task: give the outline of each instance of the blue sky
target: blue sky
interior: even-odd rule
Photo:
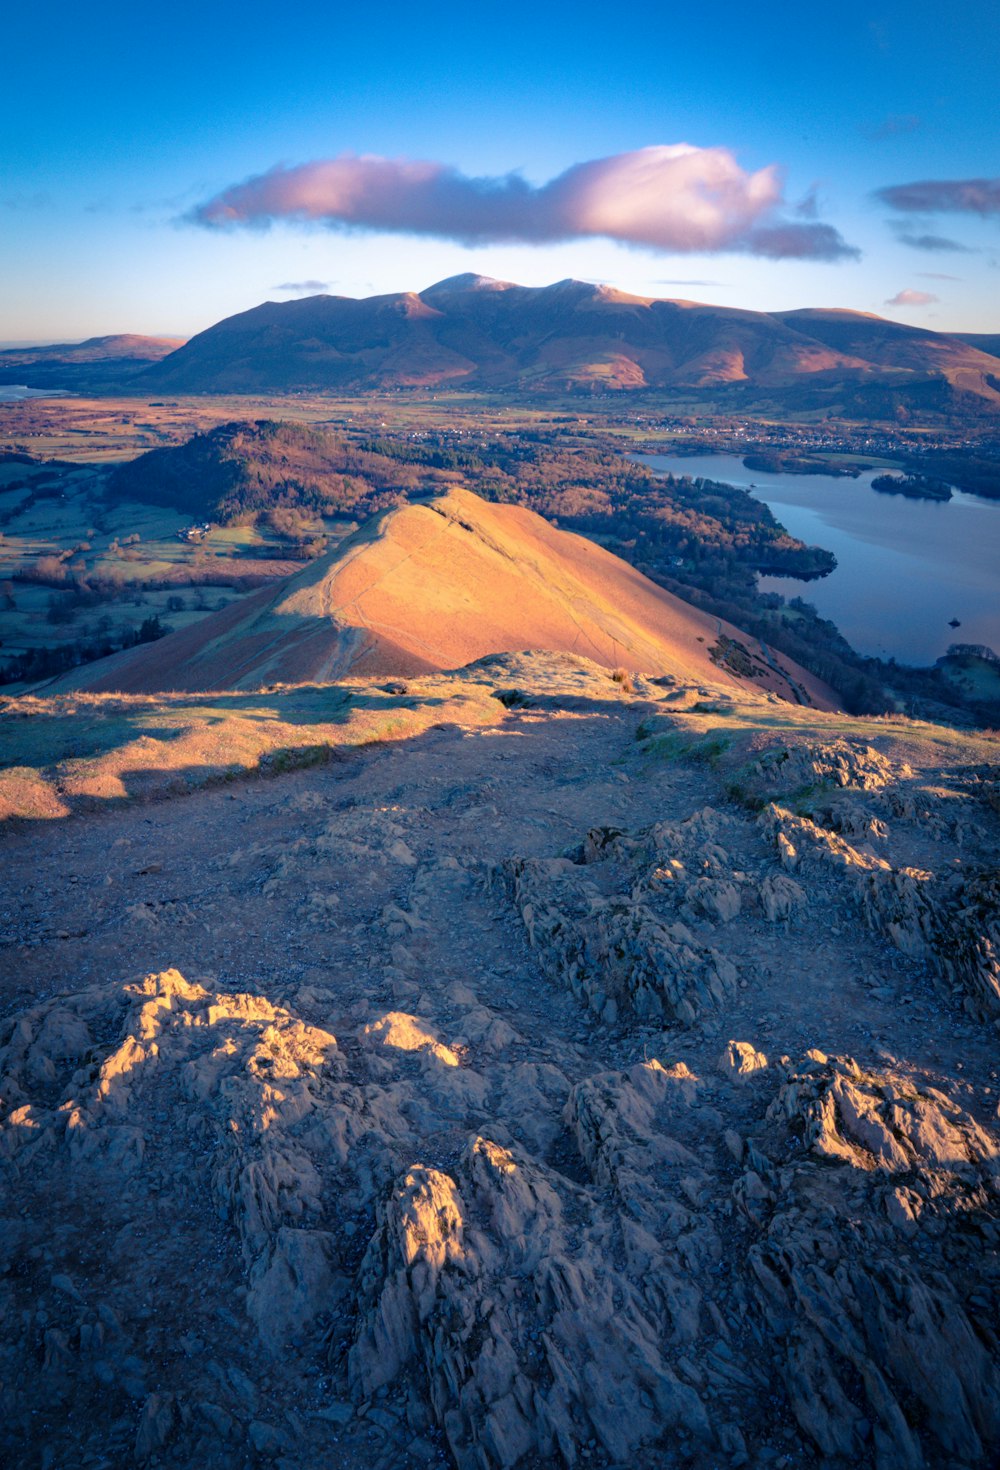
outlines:
[[[188,334],[265,299],[286,299],[310,281],[347,296],[416,288],[465,270],[539,285],[568,276],[609,281],[628,290],[766,310],[808,305],[844,305],[942,329],[1000,331],[1000,133],[995,116],[1000,33],[994,3],[965,0],[946,12],[925,0],[818,7],[787,4],[641,5],[339,5],[181,4],[141,7],[99,3],[12,9],[4,19],[5,83],[0,126],[0,340],[52,340],[123,331]],[[707,188],[715,200],[696,239],[684,226],[690,202]],[[529,186],[484,184],[516,173]]]

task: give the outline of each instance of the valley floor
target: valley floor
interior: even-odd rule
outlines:
[[[488,729],[448,725],[304,770],[22,827],[6,834],[0,1125],[0,1446],[10,1470],[156,1465],[400,1468],[422,1466],[989,1466],[999,1454],[997,1045],[983,975],[949,953],[899,874],[915,870],[942,883],[995,866],[1000,818],[983,797],[990,775],[959,760],[920,770],[850,740],[809,748],[832,795],[825,821],[729,800],[711,762],[665,756],[643,727],[662,690],[607,697],[607,673],[540,659],[539,693]]]

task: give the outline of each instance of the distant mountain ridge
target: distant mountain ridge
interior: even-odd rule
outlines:
[[[955,336],[961,341],[973,347],[986,354],[1000,358],[1000,333],[956,333]]]
[[[892,409],[894,401],[944,411],[1000,412],[1000,378],[995,357],[963,339],[846,310],[813,309],[768,313],[631,295],[607,286],[572,280],[533,289],[472,274],[443,280],[424,290],[359,299],[324,295],[262,305],[220,321],[141,374],[143,388],[176,392],[268,392],[449,387],[529,391],[540,393],[657,390],[728,393],[803,407]]]
[[[131,378],[144,369],[174,353],[185,342],[183,337],[154,337],[131,334],[115,334],[91,338],[79,343],[56,343],[0,351],[0,384],[24,383],[32,387],[108,387]]]

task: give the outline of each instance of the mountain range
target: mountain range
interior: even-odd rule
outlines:
[[[422,290],[359,299],[327,295],[267,303],[223,319],[190,339],[120,335],[0,352],[0,382],[89,392],[266,393],[425,389],[497,390],[546,395],[660,391],[733,409],[819,412],[870,419],[930,415],[988,417],[1000,411],[1000,337],[989,334],[944,334],[855,311],[823,308],[770,313],[632,295],[608,286],[570,279],[537,289],[466,273]]]
[[[902,406],[934,411],[1000,412],[1000,360],[984,349],[993,338],[972,341],[847,310],[809,309],[770,313],[635,296],[606,286],[571,280],[536,289],[465,274],[423,290],[361,299],[321,295],[280,303],[269,302],[218,322],[143,372],[138,380],[146,390],[180,392],[339,391],[412,388],[477,388],[541,393],[662,390],[775,402],[790,407],[883,415]]]

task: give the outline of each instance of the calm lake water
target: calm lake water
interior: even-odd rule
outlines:
[[[51,389],[33,389],[23,385],[0,385],[0,404],[7,402],[17,402],[36,397],[50,397],[63,396],[65,390]]]
[[[806,476],[749,471],[735,455],[637,456],[657,472],[708,478],[744,488],[766,503],[789,532],[807,544],[824,547],[835,554],[839,565],[829,576],[808,582],[786,577],[760,577],[760,589],[810,601],[823,616],[830,618],[858,651],[914,664],[930,664],[954,642],[984,643],[1000,653],[1000,504],[955,491],[951,502],[939,503],[883,494],[870,489],[876,470],[857,477]],[[947,626],[952,617],[961,621],[958,629]]]

